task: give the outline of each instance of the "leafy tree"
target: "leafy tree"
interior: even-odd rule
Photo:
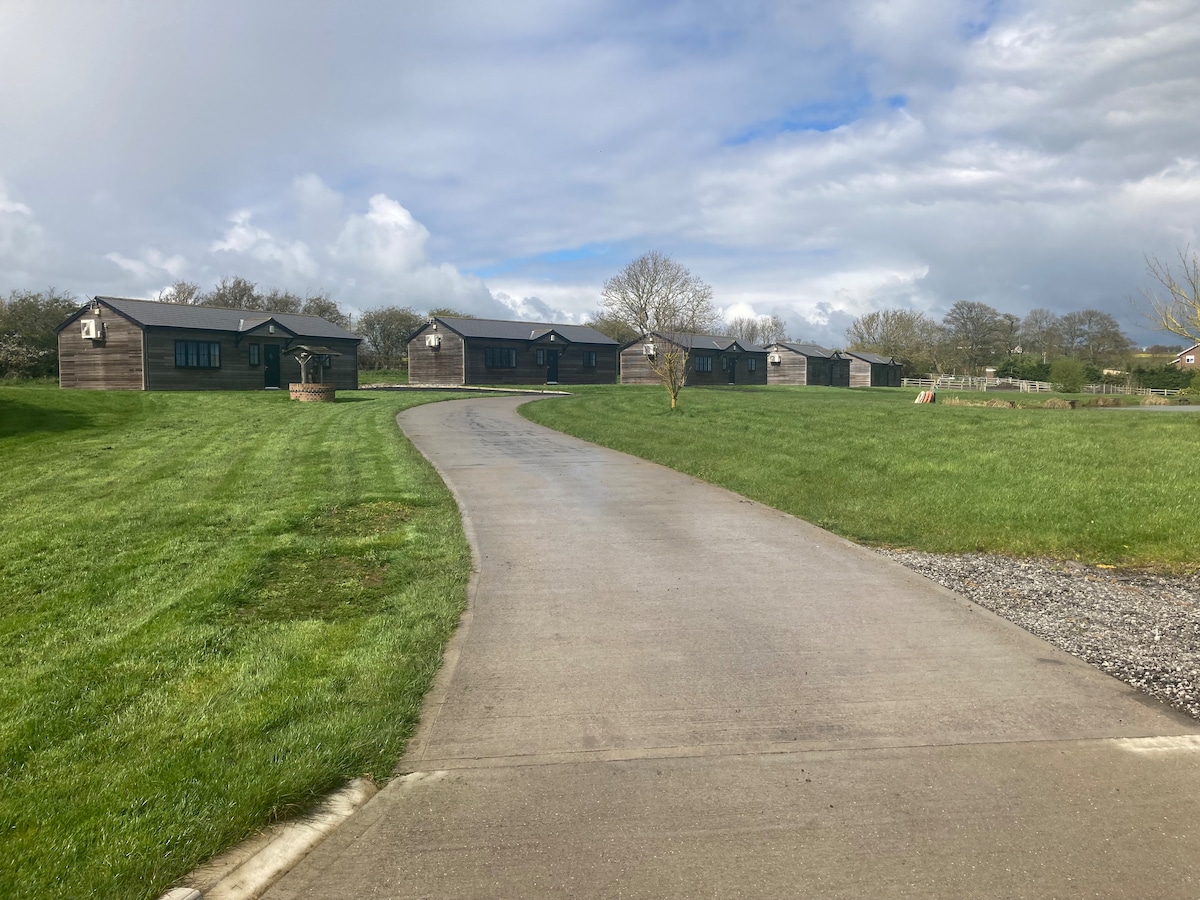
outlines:
[[[257,292],[255,283],[238,276],[227,276],[222,278],[213,290],[203,295],[199,301],[200,305],[233,309],[254,310],[262,309],[262,301]]]
[[[13,290],[7,298],[0,297],[0,376],[14,378],[51,377],[57,374],[58,364],[56,327],[79,308],[79,303],[72,297],[51,287],[39,292]]]
[[[1180,336],[1193,343],[1200,343],[1200,258],[1189,246],[1177,251],[1179,262],[1178,268],[1153,256],[1145,258],[1147,270],[1158,286],[1142,290],[1141,294],[1149,307],[1148,317],[1156,328]]]
[[[1000,355],[1003,342],[1003,321],[997,311],[989,305],[974,301],[958,301],[952,306],[943,319],[943,327],[946,331],[955,354],[970,371],[974,372],[996,359]]]
[[[943,331],[937,323],[923,313],[913,310],[893,309],[870,312],[852,322],[846,333],[849,349],[892,357],[903,364],[906,375],[935,371],[938,367],[939,347],[943,339]]]
[[[1131,374],[1135,384],[1140,387],[1158,390],[1175,390],[1189,387],[1193,378],[1193,372],[1186,369],[1181,369],[1174,365],[1168,364],[1163,366],[1149,367],[1137,367],[1132,370]]]
[[[1051,364],[1050,379],[1056,391],[1067,393],[1078,393],[1082,390],[1087,378],[1086,366],[1082,361],[1071,357],[1060,357]]]
[[[301,312],[303,302],[299,296],[289,291],[276,288],[272,288],[264,294],[255,294],[254,298],[257,305],[248,308],[266,312],[290,314],[297,314]]]
[[[300,310],[302,314],[321,317],[343,328],[349,329],[351,325],[350,316],[343,312],[335,301],[330,298],[327,293],[321,292],[306,297]]]
[[[1040,356],[1025,354],[1011,356],[997,367],[997,376],[1001,378],[1012,378],[1033,381],[1050,381],[1050,363],[1042,362]]]
[[[428,318],[438,317],[461,318],[477,318],[470,314],[447,307],[436,307],[428,311]]]
[[[689,369],[690,343],[689,335],[711,332],[721,320],[713,303],[711,287],[669,256],[652,251],[632,261],[616,275],[606,281],[602,292],[604,313],[642,335],[655,333],[672,338],[660,343],[659,351],[647,360],[669,395],[671,408],[676,409],[678,395],[685,383]]]
[[[364,312],[359,318],[356,330],[364,339],[364,352],[360,354],[360,361],[364,368],[397,368],[403,365],[407,354],[407,340],[427,319],[408,307],[385,307]]]

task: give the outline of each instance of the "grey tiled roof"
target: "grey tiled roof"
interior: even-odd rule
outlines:
[[[829,350],[813,344],[809,344],[786,342],[780,341],[779,345],[807,357],[833,358],[839,355],[837,351]]]
[[[700,334],[678,333],[671,333],[655,333],[660,337],[679,345],[688,347],[693,350],[711,350],[726,351],[736,343],[743,351],[765,353],[765,348],[754,343],[737,339],[729,336]],[[645,340],[641,338],[635,343]]]
[[[466,338],[509,340],[533,340],[552,331],[572,343],[586,343],[616,346],[618,342],[587,326],[546,323],[436,316],[436,320]]]
[[[895,361],[892,357],[887,357],[867,352],[857,351],[843,351],[845,355],[851,356],[873,364],[877,364],[896,365]]]
[[[298,336],[328,339],[362,340],[359,336],[320,317],[304,315],[232,309],[110,297],[96,297],[95,300],[107,305],[138,324],[149,327],[184,328],[234,332],[243,332],[271,319]]]

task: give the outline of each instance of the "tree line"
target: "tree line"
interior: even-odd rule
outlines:
[[[956,372],[980,375],[985,367],[1005,368],[1013,376],[1047,381],[1051,364],[1059,358],[1075,359],[1091,369],[1126,368],[1135,346],[1110,314],[1092,309],[1058,315],[1047,309],[1033,309],[1023,318],[975,301],[956,301],[940,322],[919,311],[904,309],[878,310],[856,319],[847,330],[848,349],[871,352],[895,358],[903,364],[906,375]]]

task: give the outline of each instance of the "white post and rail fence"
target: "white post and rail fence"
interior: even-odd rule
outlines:
[[[969,376],[942,376],[935,378],[904,378],[901,382],[902,386],[929,389],[968,391],[1015,390],[1025,393],[1053,392],[1055,387],[1049,382],[1007,378],[992,378]],[[1150,389],[1117,384],[1090,384],[1084,386],[1083,393],[1100,394],[1173,396],[1180,392],[1176,389]]]

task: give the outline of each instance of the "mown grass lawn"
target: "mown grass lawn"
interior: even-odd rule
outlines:
[[[1200,529],[1197,450],[1200,445],[1200,414],[1102,410],[1000,409],[913,404],[913,389],[781,388],[686,388],[678,412],[669,412],[665,391],[658,387],[608,386],[583,390],[571,398],[526,404],[521,411],[532,420],[600,444],[650,459],[786,511],[859,542],[940,552],[986,551],[1019,556],[1053,556],[1097,564],[1168,569],[1194,569],[1200,561]]]
[[[298,404],[283,394],[65,392],[53,387],[0,388],[0,597],[0,898],[154,897],[191,868],[272,820],[307,807],[321,794],[358,775],[388,776],[417,720],[419,705],[463,606],[471,561],[455,505],[434,472],[401,436],[393,419],[400,408],[442,397],[385,393],[344,394],[336,404]]]

